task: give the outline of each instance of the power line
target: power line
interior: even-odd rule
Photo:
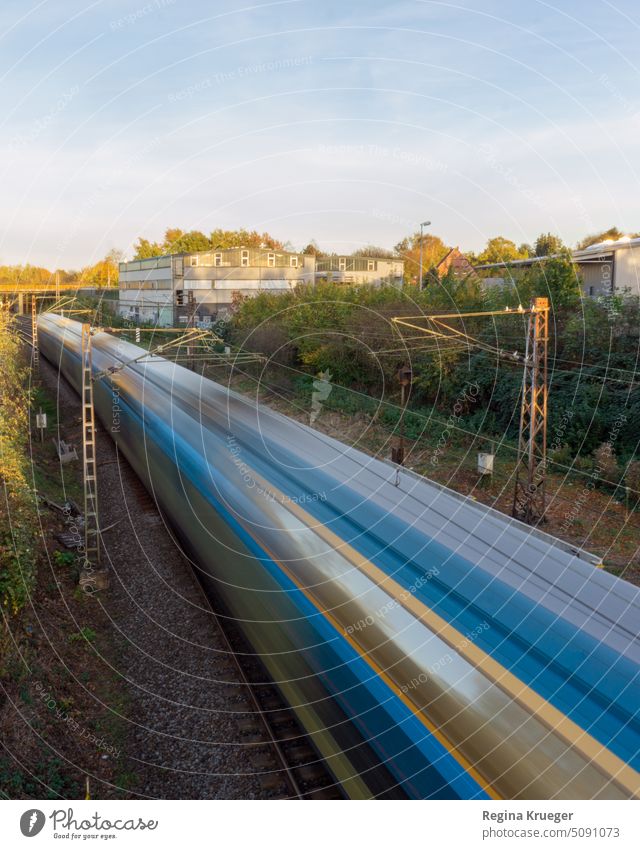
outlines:
[[[490,442],[495,442],[500,438],[500,444],[509,450],[517,453],[518,449],[494,434],[490,435],[480,431],[472,431],[430,415],[428,416],[415,410],[408,410],[409,414],[424,420],[428,423],[432,422],[442,425],[447,428],[461,432],[476,439],[483,439]],[[401,412],[402,406],[394,402],[382,399],[374,399],[368,394],[355,389],[337,384],[332,384],[342,390],[364,398],[370,403],[390,407]],[[573,474],[591,478],[591,473],[561,463],[554,460],[548,463]],[[270,362],[275,366],[290,371],[300,376],[308,378],[314,377],[309,373],[275,361]],[[600,477],[598,481],[615,487],[621,487],[620,482],[610,481]],[[238,369],[243,374],[252,379],[257,380],[254,376]],[[629,488],[630,492],[640,495],[640,491]]]

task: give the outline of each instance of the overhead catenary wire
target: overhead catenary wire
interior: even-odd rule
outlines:
[[[479,431],[473,431],[432,416],[413,410],[408,410],[409,414],[418,418],[441,425],[472,437],[494,443],[499,438],[494,434],[489,434]],[[337,384],[333,384],[342,390],[364,398],[370,403],[387,406],[399,411],[404,409],[400,404],[382,398],[374,399],[368,394],[355,389]],[[565,470],[573,474],[588,478],[592,478],[592,473],[581,470],[553,460],[549,464]],[[314,378],[310,373],[281,363],[270,361],[276,366],[307,378]],[[600,478],[599,482],[615,487],[622,487],[621,483]],[[517,454],[518,449],[501,439],[501,446]],[[241,373],[253,380],[258,380],[255,376],[241,370],[237,369]],[[629,488],[629,492],[640,495],[640,491]]]
[[[295,390],[276,384],[265,384],[255,376],[238,368],[237,371],[257,383],[258,387],[263,386],[267,392],[280,398],[291,407],[301,413],[308,413],[307,409],[289,398],[285,395],[295,395]],[[554,491],[551,497],[552,501],[558,499],[574,506],[575,500],[561,494],[558,487]],[[511,482],[514,473],[502,472],[494,472],[495,476]],[[595,516],[601,518],[601,512],[595,510],[584,505],[581,509],[584,509]],[[624,520],[623,527],[640,528],[628,520]],[[621,488],[624,489],[621,485],[601,479],[598,479],[603,483],[608,483],[617,489]],[[379,427],[380,426],[392,435],[393,431],[389,432],[384,424],[378,422]],[[640,499],[640,491],[630,489],[629,491],[635,493]],[[501,442],[503,446],[513,450],[507,443]],[[550,460],[550,465],[556,465],[560,466],[562,465]],[[570,469],[571,472],[577,473],[580,471],[575,469]],[[452,427],[458,429],[448,423],[446,423],[448,427]],[[414,462],[418,459],[414,455]],[[569,467],[562,467],[566,469]]]

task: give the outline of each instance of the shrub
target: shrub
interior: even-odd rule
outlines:
[[[3,492],[0,507],[0,560],[4,566],[0,573],[0,603],[15,614],[24,606],[34,585],[38,521],[34,493],[30,490],[25,445],[28,438],[30,394],[28,388],[28,370],[23,366],[21,347],[14,319],[4,306],[0,311],[0,410],[0,480]]]

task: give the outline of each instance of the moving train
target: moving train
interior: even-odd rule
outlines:
[[[394,465],[375,458],[275,412],[181,366],[153,355],[137,362],[144,350],[107,333],[97,331],[92,337],[95,407],[99,418],[174,528],[210,593],[238,623],[349,798],[476,799],[618,799],[640,797],[640,590],[596,567],[594,557]],[[38,318],[40,352],[80,391],[81,369],[81,324],[50,313]]]

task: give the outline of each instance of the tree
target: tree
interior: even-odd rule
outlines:
[[[112,248],[107,254],[104,259],[93,265],[83,268],[80,274],[80,282],[85,285],[100,287],[114,286],[118,286],[118,264],[122,256],[122,252]]]
[[[536,240],[535,244],[534,255],[537,257],[545,257],[559,254],[564,250],[564,245],[560,237],[549,232],[540,234]]]
[[[507,262],[527,258],[528,254],[517,248],[514,242],[504,237],[498,236],[489,239],[485,248],[478,258],[479,264],[489,264]]]
[[[150,242],[149,240],[139,237],[134,247],[134,260],[147,259],[155,256],[159,256],[164,253],[163,246],[156,242]]]
[[[582,239],[577,245],[577,249],[584,249],[594,244],[607,240],[617,240],[625,235],[620,229],[614,226],[606,230],[599,233],[589,235]]]
[[[388,258],[393,258],[397,255],[393,251],[373,245],[366,245],[354,251],[351,255],[355,257],[370,256],[374,256]]]
[[[165,230],[163,245],[163,253],[172,253],[174,244],[184,235],[184,231],[178,228],[169,228]]]
[[[572,260],[571,254],[566,248],[559,256],[551,257],[535,263],[525,270],[518,287],[522,298],[535,297],[548,297],[553,310],[577,306],[581,296],[581,279],[577,267]]]
[[[322,252],[317,243],[313,238],[303,249],[302,252],[305,255],[314,256],[318,256],[322,254]]]
[[[420,233],[416,232],[400,241],[395,247],[395,254],[405,260],[405,279],[409,282],[418,282],[420,258]],[[424,234],[422,241],[422,257],[423,279],[429,270],[438,264],[447,254],[449,249],[440,237],[430,234]]]
[[[284,246],[282,242],[276,239],[267,233],[260,234],[255,230],[249,231],[243,228],[236,230],[224,230],[219,228],[212,231],[209,238],[211,249],[227,249],[241,247],[257,249],[262,247],[274,250],[283,250]]]
[[[202,232],[193,230],[182,234],[171,242],[165,245],[166,253],[190,253],[200,251],[207,251],[210,247],[210,241]]]
[[[518,252],[525,257],[532,257],[537,254],[535,254],[535,249],[528,243],[522,243],[517,248]]]

